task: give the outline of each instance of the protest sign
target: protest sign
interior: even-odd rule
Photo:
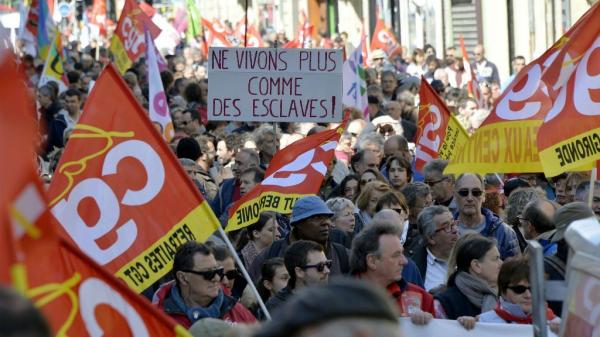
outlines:
[[[109,65],[101,74],[88,98],[81,118],[75,127],[54,176],[49,190],[52,212],[60,224],[59,231],[95,261],[122,279],[134,290],[141,292],[170,271],[174,253],[181,244],[194,240],[202,242],[216,230],[218,223],[210,207],[204,200],[146,114],[113,66]],[[111,104],[105,104],[108,96]]]
[[[404,336],[421,337],[438,336],[443,332],[444,337],[462,337],[466,336],[489,337],[496,337],[500,336],[507,337],[529,337],[534,336],[533,325],[527,324],[491,323],[484,323],[478,322],[473,329],[468,331],[464,328],[455,320],[434,319],[425,325],[417,325],[412,323],[410,318],[400,318],[400,328]],[[555,337],[557,336],[548,330],[548,337]]]
[[[287,49],[265,48],[210,48],[208,59],[209,63],[208,72],[210,80],[208,103],[208,120],[280,122],[339,122],[342,118],[342,51],[329,49]]]

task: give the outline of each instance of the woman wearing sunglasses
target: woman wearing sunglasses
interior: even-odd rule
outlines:
[[[503,264],[498,277],[498,289],[500,296],[499,301],[494,309],[481,314],[478,321],[488,323],[532,324],[532,301],[531,286],[529,280],[529,261],[523,258],[518,258],[507,261]],[[546,314],[551,331],[558,334],[560,326],[561,319],[555,315],[551,309],[547,307]]]

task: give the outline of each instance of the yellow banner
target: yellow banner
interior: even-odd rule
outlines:
[[[204,201],[175,226],[164,236],[138,256],[122,267],[115,275],[125,281],[130,288],[139,293],[146,289],[165,275],[171,270],[174,256],[178,247],[189,241],[205,241],[217,228],[208,226],[208,224],[217,223],[217,220],[211,221],[206,220],[214,216],[210,207],[206,201]]]
[[[542,120],[522,120],[497,123],[482,126],[471,136],[464,146],[450,162],[443,173],[447,174],[474,173],[484,174],[488,173],[537,172],[543,172],[537,149],[537,134]]]
[[[291,194],[268,191],[261,194],[256,198],[249,200],[238,207],[230,217],[225,231],[228,232],[240,229],[253,224],[257,222],[261,213],[265,211],[271,211],[283,214],[290,214],[297,199],[298,199],[307,195],[301,194]]]
[[[462,126],[457,119],[453,116],[450,117],[445,133],[445,137],[438,151],[439,157],[440,159],[449,160],[456,156],[469,139],[468,135]]]
[[[540,158],[543,164],[544,170],[547,176],[555,176],[567,171],[590,170],[596,161],[600,159],[600,128],[589,131],[548,147],[540,152]]]
[[[132,63],[127,53],[121,40],[117,34],[114,34],[111,40],[111,43],[109,48],[112,53],[114,57],[114,63],[119,71],[120,74],[122,75],[131,67]]]

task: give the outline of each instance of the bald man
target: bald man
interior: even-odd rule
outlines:
[[[480,44],[474,48],[475,63],[472,66],[476,73],[478,81],[481,83],[483,81],[490,83],[488,84],[496,83],[500,85],[500,80],[498,71],[496,65],[485,58],[485,48]]]

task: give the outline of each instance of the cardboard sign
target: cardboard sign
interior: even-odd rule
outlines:
[[[286,49],[264,48],[210,48],[208,57],[209,63],[208,73],[210,80],[208,99],[208,120],[280,122],[340,122],[342,118],[342,50],[324,49]]]

